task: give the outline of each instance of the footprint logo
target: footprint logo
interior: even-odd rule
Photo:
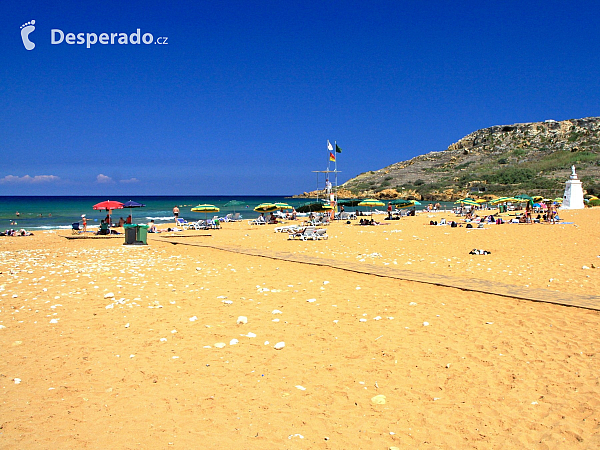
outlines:
[[[21,35],[23,44],[27,50],[32,50],[35,48],[35,44],[29,40],[29,34],[35,30],[35,20],[31,20],[31,21],[21,25]]]

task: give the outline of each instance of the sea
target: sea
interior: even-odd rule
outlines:
[[[308,202],[307,198],[291,198],[291,196],[138,196],[131,197],[63,196],[0,196],[0,230],[22,228],[30,231],[48,229],[70,229],[73,223],[81,221],[81,216],[85,213],[89,227],[97,226],[106,215],[106,211],[92,209],[95,204],[108,200],[114,200],[124,203],[130,200],[146,205],[144,207],[118,210],[112,210],[113,223],[132,214],[133,223],[145,223],[154,220],[157,225],[168,222],[173,222],[173,207],[178,206],[180,210],[179,217],[192,221],[205,218],[205,214],[192,212],[191,208],[200,204],[210,204],[220,208],[219,213],[210,213],[209,217],[216,215],[223,217],[230,213],[240,213],[243,219],[256,218],[259,214],[252,209],[263,202],[284,202],[296,207]],[[224,206],[233,199],[243,203],[238,206]],[[368,208],[352,207],[345,210],[357,210],[367,212]],[[453,205],[445,202],[441,207],[451,209]],[[425,204],[417,206],[417,210],[425,208]]]

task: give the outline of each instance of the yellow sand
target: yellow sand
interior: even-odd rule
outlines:
[[[70,232],[38,233],[33,237],[0,238],[0,326],[0,386],[2,393],[0,416],[0,447],[9,449],[62,448],[208,448],[289,449],[412,448],[600,448],[599,311],[533,302],[207,248],[169,243],[175,242],[304,254],[317,264],[323,258],[351,262],[363,268],[378,266],[499,282],[558,291],[575,300],[579,294],[600,296],[600,209],[560,213],[571,225],[489,225],[484,230],[428,226],[429,220],[451,219],[450,214],[423,215],[368,228],[336,222],[328,227],[329,241],[290,241],[271,226],[250,226],[245,222],[224,224],[220,231],[151,235],[148,246],[123,246],[121,239],[67,240],[59,236]],[[468,255],[472,248],[488,250],[491,255]]]

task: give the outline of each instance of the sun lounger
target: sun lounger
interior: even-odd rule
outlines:
[[[264,220],[260,220],[257,218],[258,219],[253,219],[248,221],[248,224],[251,225],[265,225],[268,223]]]
[[[302,227],[301,227],[297,225],[287,225],[285,226],[277,227],[273,230],[276,232],[285,233],[294,233],[302,230]]]
[[[190,225],[188,221],[182,218],[177,218],[175,224],[177,226],[179,226],[185,230],[188,229],[188,228]]]
[[[290,233],[288,236],[288,240],[298,239],[305,240],[314,240],[329,239],[325,229],[318,229],[312,225],[300,230]]]

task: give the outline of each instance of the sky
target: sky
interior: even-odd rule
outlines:
[[[600,116],[600,3],[589,1],[347,1],[159,1],[47,2],[0,1],[0,195],[289,195],[320,188],[312,171],[328,168],[327,140],[342,148],[337,160],[338,184],[366,172],[433,151],[441,151],[473,131],[494,125]],[[124,35],[128,44],[117,42]]]

